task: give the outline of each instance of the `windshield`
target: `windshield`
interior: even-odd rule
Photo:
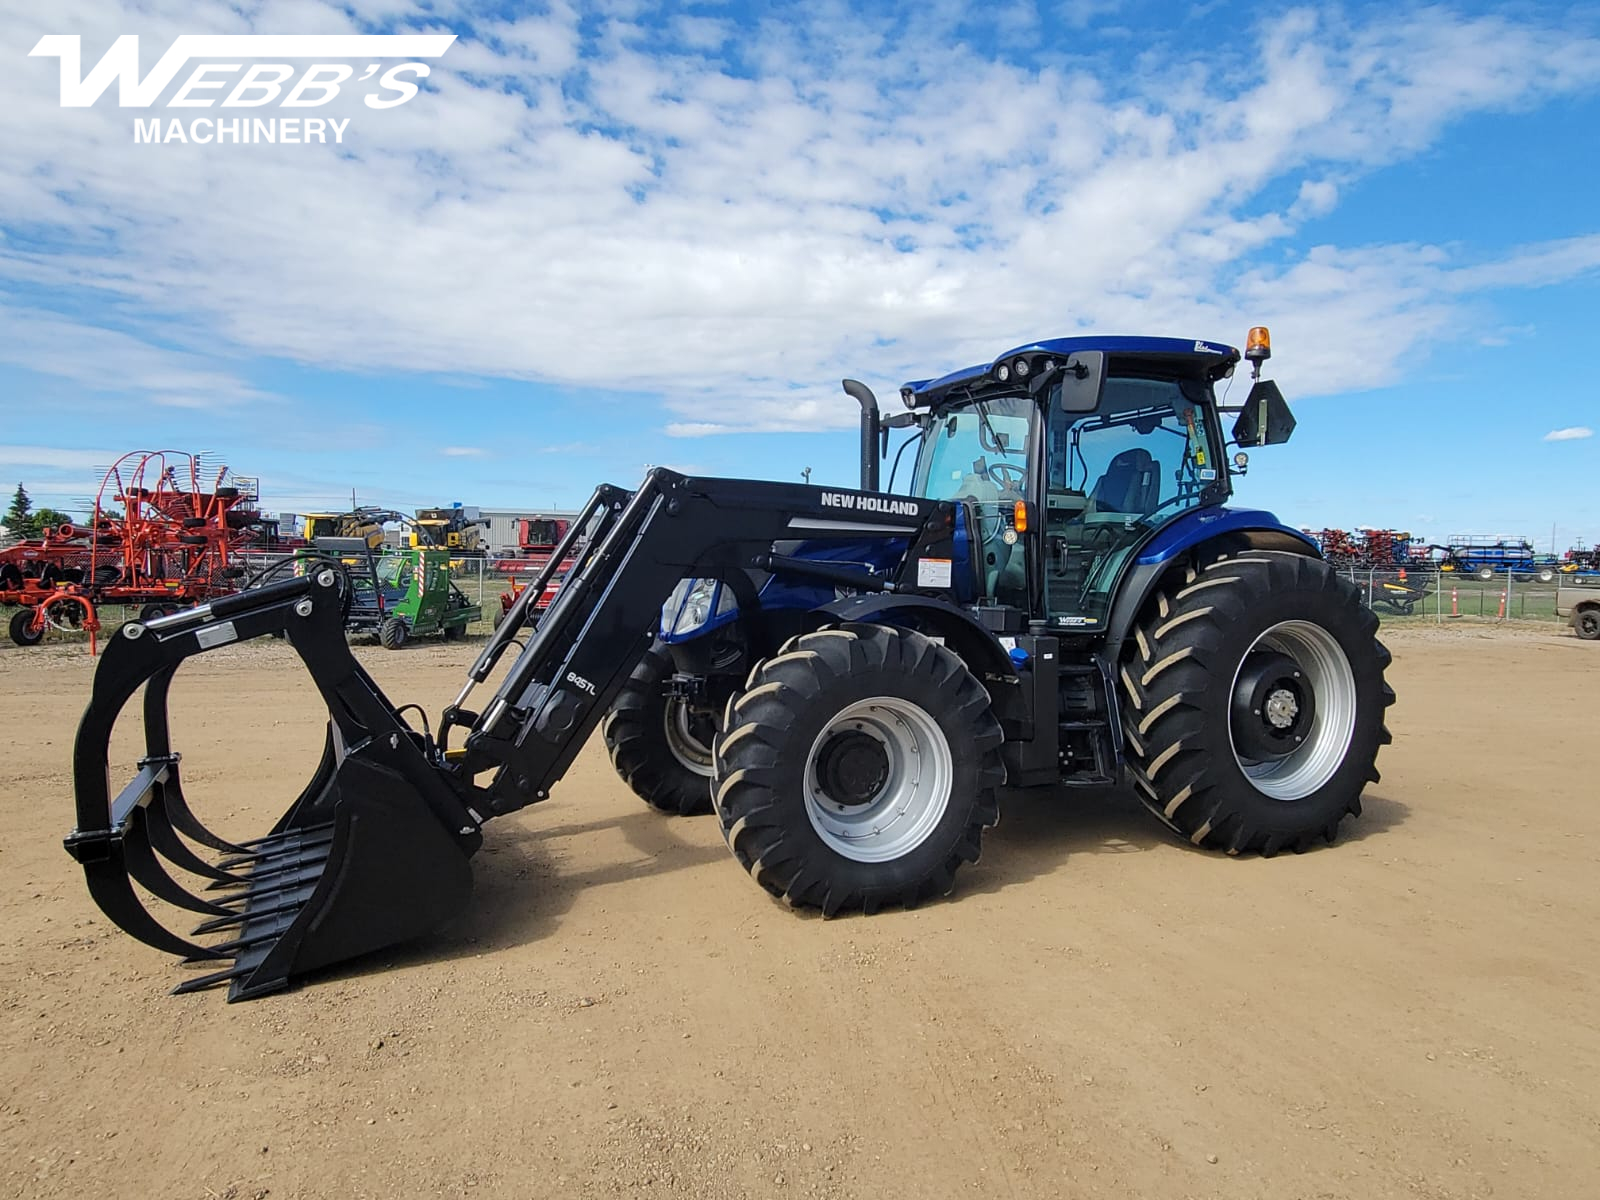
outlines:
[[[1021,498],[1025,493],[1027,456],[1033,405],[1025,396],[993,398],[946,410],[934,419],[920,445],[912,491],[917,495],[938,500],[965,498],[986,502]]]
[[[379,581],[386,591],[393,589],[403,591],[409,587],[413,571],[409,558],[402,555],[387,555],[377,559],[376,570]]]
[[[983,595],[1021,606],[1028,605],[1026,559],[1013,532],[1007,542],[1010,515],[1016,501],[1028,497],[1027,461],[1036,408],[1027,396],[999,396],[948,408],[933,416],[920,444],[912,492],[935,500],[966,500],[973,506],[974,531]]]

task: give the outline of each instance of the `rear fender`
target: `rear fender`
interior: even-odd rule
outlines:
[[[1105,661],[1114,666],[1120,661],[1123,645],[1137,619],[1164,578],[1195,561],[1208,561],[1224,554],[1235,554],[1248,549],[1269,550],[1320,557],[1320,550],[1310,538],[1276,521],[1272,514],[1256,510],[1208,510],[1217,515],[1210,523],[1183,519],[1165,528],[1143,549],[1121,581],[1108,621]]]

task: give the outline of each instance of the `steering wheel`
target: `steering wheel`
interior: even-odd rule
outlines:
[[[1026,476],[1025,468],[1011,463],[990,463],[987,468],[987,474],[998,483],[1002,490],[1023,493]]]

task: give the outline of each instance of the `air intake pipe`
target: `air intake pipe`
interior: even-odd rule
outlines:
[[[843,379],[842,383],[843,391],[858,402],[861,408],[860,425],[860,486],[863,491],[879,491],[879,446],[881,423],[878,403],[874,394],[865,384],[853,379]]]

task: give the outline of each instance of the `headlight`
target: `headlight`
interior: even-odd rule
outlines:
[[[737,603],[731,589],[725,589],[716,578],[695,578],[680,581],[664,605],[662,615],[662,629],[670,636],[680,636],[690,633],[704,625],[715,615],[721,615],[732,610]]]
[[[718,580],[707,578],[694,579],[679,610],[672,632],[675,636],[685,634],[705,624],[711,615],[719,586]]]

